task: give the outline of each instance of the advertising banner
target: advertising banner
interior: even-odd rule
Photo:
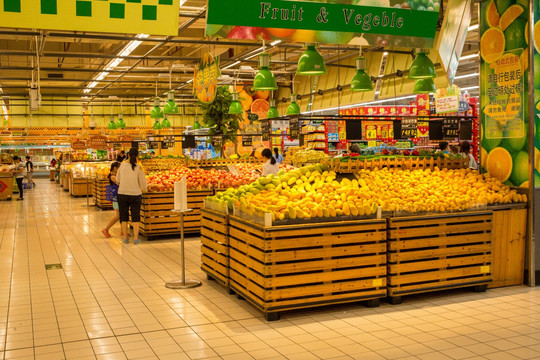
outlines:
[[[481,67],[480,78],[481,100],[481,155],[481,167],[502,182],[511,186],[528,186],[529,177],[528,126],[527,96],[528,56],[527,21],[528,15],[527,2],[490,0],[480,3],[480,27],[481,39],[480,43]]]
[[[433,47],[440,6],[440,0],[419,1],[413,0],[340,0],[324,1],[320,0],[308,1],[274,0],[259,1],[245,0],[209,0],[206,32],[207,36],[225,37],[231,39],[274,40],[284,40],[292,42],[303,42],[332,43],[364,45],[386,45],[408,47]]]

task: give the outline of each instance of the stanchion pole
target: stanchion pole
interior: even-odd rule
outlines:
[[[201,281],[197,280],[189,279],[186,280],[185,271],[185,250],[184,227],[184,214],[193,211],[193,209],[188,209],[184,210],[171,210],[180,214],[180,225],[181,247],[181,254],[182,274],[182,278],[179,280],[170,281],[165,284],[166,287],[172,289],[184,289],[197,287],[201,285]]]

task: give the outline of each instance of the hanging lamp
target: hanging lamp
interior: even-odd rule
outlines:
[[[278,111],[276,107],[276,100],[274,99],[270,99],[269,102],[270,108],[267,113],[267,117],[268,119],[280,117]]]
[[[171,127],[170,121],[168,119],[166,114],[162,122],[161,123],[161,127],[162,129],[166,129]]]
[[[296,102],[296,99],[297,95],[295,94],[291,94],[291,103],[287,109],[287,115],[299,115],[301,111],[299,106]]]
[[[416,57],[412,63],[409,72],[409,79],[424,79],[428,78],[432,79],[436,77],[436,73],[434,64],[431,60],[427,55],[429,53],[429,49],[421,49],[417,51]]]
[[[118,128],[122,129],[126,127],[126,125],[123,119],[123,115],[121,112],[118,117],[118,121],[116,125],[116,128]]]
[[[235,93],[232,93],[232,103],[230,104],[228,114],[241,114],[244,112],[243,109],[242,105],[239,100],[239,95],[237,92],[233,92]]]
[[[164,114],[178,114],[179,110],[177,105],[174,101],[174,91],[170,90],[167,94],[168,100],[164,106],[163,110]]]
[[[110,130],[115,130],[117,127],[114,121],[114,117],[111,115],[110,121],[107,128]]]
[[[277,90],[278,88],[274,74],[269,70],[270,64],[271,55],[267,53],[263,53],[259,55],[259,70],[254,79],[253,90],[259,91],[262,90]]]
[[[154,107],[151,111],[150,113],[150,117],[153,119],[159,119],[164,117],[163,110],[159,107],[160,103],[160,100],[157,96],[154,101]]]
[[[351,81],[351,91],[358,92],[373,91],[373,85],[370,76],[365,72],[366,64],[366,59],[361,56],[356,59],[356,73]]]
[[[158,119],[156,119],[152,127],[155,130],[160,130],[162,127]]]
[[[322,75],[326,73],[326,70],[324,60],[322,56],[316,49],[314,44],[308,44],[307,48],[298,61],[298,65],[297,69],[296,74],[301,75]]]
[[[436,89],[433,79],[429,78],[425,79],[417,79],[414,88],[414,93],[417,94],[433,93],[437,90]]]

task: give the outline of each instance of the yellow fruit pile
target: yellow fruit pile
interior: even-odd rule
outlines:
[[[291,159],[293,163],[302,163],[300,164],[309,163],[314,163],[319,162],[323,159],[328,158],[328,155],[321,151],[309,149],[304,149],[306,150],[301,150],[297,151],[292,154]]]
[[[382,170],[375,169],[371,171],[361,170],[359,174],[359,182],[365,183],[370,190],[377,193],[378,201],[384,211],[423,212],[441,212],[465,210],[479,206],[517,202],[527,202],[527,197],[518,193],[488,174],[481,175],[478,171],[469,169],[449,170],[430,169],[409,171],[383,168]]]

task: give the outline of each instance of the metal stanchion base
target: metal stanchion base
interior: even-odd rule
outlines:
[[[189,279],[184,282],[181,280],[176,280],[168,282],[164,285],[168,288],[173,289],[181,289],[192,288],[197,287],[202,285],[201,281],[195,280],[189,280]]]

